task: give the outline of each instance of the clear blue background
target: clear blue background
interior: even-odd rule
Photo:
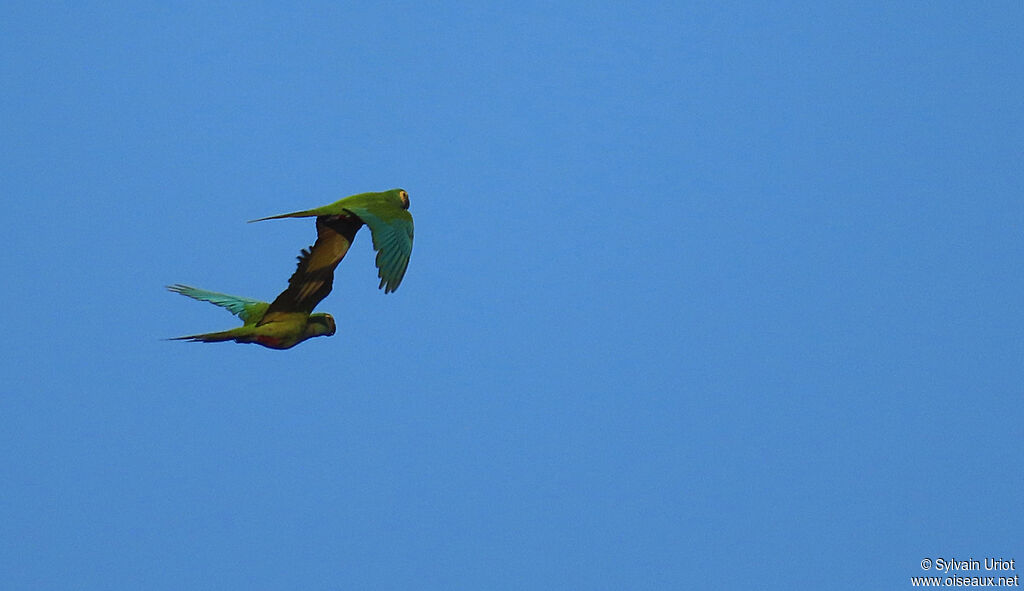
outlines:
[[[1022,388],[1024,259],[1024,6],[1019,2],[855,4],[718,2],[617,5],[588,3],[318,5],[23,3],[0,10],[0,165],[3,337],[0,341],[0,573],[9,589],[908,589],[923,557],[1024,558]],[[236,325],[225,311],[164,291],[174,281],[265,300],[279,293],[315,232],[308,219],[245,224],[251,218],[325,204],[349,194],[398,186],[410,192],[417,237],[408,276],[396,294],[380,293],[365,229],[338,271],[334,291],[319,307],[338,318],[339,332],[283,352],[237,344],[196,345],[160,339]]]

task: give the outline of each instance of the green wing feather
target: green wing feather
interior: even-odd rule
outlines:
[[[384,288],[386,294],[395,291],[404,277],[410,259],[414,233],[413,219],[410,213],[404,209],[389,207],[378,207],[371,206],[349,206],[345,208],[361,219],[371,230],[374,248],[377,252],[376,263],[381,281],[378,288]]]
[[[174,284],[166,288],[171,291],[197,300],[209,302],[226,309],[233,314],[237,316],[245,323],[257,322],[264,314],[269,306],[267,302],[238,296],[234,296],[200,289],[180,284]]]

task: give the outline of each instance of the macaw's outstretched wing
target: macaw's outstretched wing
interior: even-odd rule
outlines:
[[[226,309],[238,317],[246,324],[257,321],[262,317],[269,304],[263,301],[204,290],[180,284],[174,284],[166,288],[171,291],[197,300],[209,302]]]
[[[408,210],[386,204],[380,205],[374,204],[367,206],[349,206],[345,208],[358,217],[371,228],[374,249],[377,251],[376,264],[380,281],[379,288],[384,288],[386,294],[395,291],[400,284],[407,269],[411,254],[414,229],[412,217]]]
[[[298,268],[289,280],[289,285],[270,305],[260,324],[276,321],[296,313],[308,315],[332,290],[334,270],[347,253],[356,233],[363,223],[353,216],[341,216],[320,216],[316,218],[317,238],[312,247],[303,250],[298,258]]]

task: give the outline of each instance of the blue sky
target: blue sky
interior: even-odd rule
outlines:
[[[909,587],[924,557],[1024,558],[1020,493],[1024,487],[1021,317],[1024,123],[1024,7],[1018,2],[857,4],[678,2],[629,5],[585,3],[314,5],[223,3],[92,5],[25,3],[0,10],[0,129],[5,337],[0,344],[0,571],[12,589],[848,589]],[[227,312],[165,291],[174,282],[270,300],[285,287],[297,254],[315,238],[309,219],[246,224],[247,219],[326,204],[348,194],[394,187],[409,190],[417,235],[408,275],[396,294],[378,292],[369,234],[362,230],[319,309],[337,317],[339,333],[281,352],[250,345],[169,343],[162,338],[235,326]]]

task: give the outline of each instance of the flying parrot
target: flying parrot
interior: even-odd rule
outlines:
[[[386,294],[395,291],[403,279],[411,254],[413,239],[413,218],[408,210],[410,203],[408,194],[405,190],[396,188],[388,191],[356,194],[319,208],[251,220],[251,222],[285,218],[316,217],[317,223],[341,220],[356,224],[357,230],[364,222],[371,230],[374,249],[377,253],[376,264],[380,281],[379,288],[384,288]]]
[[[185,340],[203,342],[234,341],[238,343],[254,343],[276,349],[288,349],[311,337],[335,335],[336,322],[330,314],[311,312],[332,290],[334,270],[347,252],[362,222],[345,216],[316,218],[317,239],[311,248],[302,250],[299,256],[297,269],[290,278],[288,287],[271,303],[203,290],[179,284],[168,286],[168,290],[202,301],[206,301],[225,308],[244,322],[243,326],[226,331],[178,337],[170,340]]]

